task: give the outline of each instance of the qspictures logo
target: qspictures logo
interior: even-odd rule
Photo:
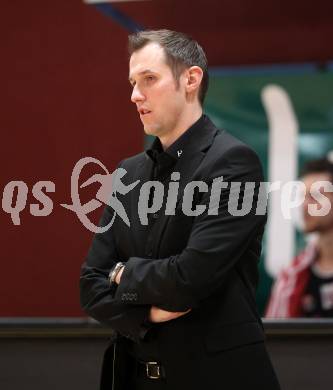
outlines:
[[[103,233],[110,229],[117,215],[129,227],[131,222],[126,210],[116,195],[126,195],[136,187],[140,186],[138,201],[138,216],[142,225],[148,225],[148,215],[160,211],[165,201],[165,215],[175,215],[179,197],[180,172],[172,172],[167,186],[158,181],[147,181],[142,184],[139,179],[126,185],[122,180],[128,172],[123,168],[118,168],[111,173],[100,160],[92,157],[84,157],[75,164],[71,175],[70,184],[71,204],[59,204],[64,208],[74,213],[81,222],[85,228],[95,233]],[[226,182],[222,176],[213,179],[209,185],[203,181],[192,181],[187,183],[183,191],[180,204],[183,214],[190,217],[196,217],[206,213],[211,216],[218,215],[223,204],[223,213],[226,207],[229,214],[236,217],[245,216],[255,208],[255,215],[262,215],[266,213],[270,193],[279,191],[281,211],[284,218],[291,219],[293,211],[299,209],[304,203],[306,192],[305,184],[301,181],[279,182]],[[16,227],[21,225],[20,213],[27,207],[27,200],[29,189],[25,181],[11,181],[4,188],[2,196],[2,208],[4,212],[9,214],[12,222]],[[32,194],[39,203],[30,204],[30,214],[37,217],[47,217],[53,212],[53,201],[48,194],[55,193],[56,187],[53,181],[37,181],[32,188]],[[310,191],[313,201],[307,205],[308,213],[312,216],[325,216],[331,211],[331,201],[324,193],[333,192],[333,183],[326,181],[318,181],[312,184]],[[109,223],[105,226],[97,226],[89,218],[89,213],[107,204],[113,211],[113,215]],[[86,203],[82,205],[79,190],[97,182],[100,186],[95,197]],[[90,163],[96,166],[104,173],[96,173],[79,185],[82,170]],[[193,201],[198,191],[206,200],[193,208]]]

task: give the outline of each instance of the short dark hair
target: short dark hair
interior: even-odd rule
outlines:
[[[187,68],[193,66],[199,66],[203,72],[203,76],[199,90],[198,97],[202,106],[208,87],[209,78],[208,73],[208,62],[204,51],[200,45],[188,35],[179,32],[163,29],[160,30],[148,30],[142,31],[129,35],[128,40],[128,50],[130,55],[152,42],[157,43],[163,48],[166,56],[166,60],[171,69],[176,82],[178,83],[181,73]]]
[[[326,173],[330,175],[332,183],[333,181],[333,162],[332,162],[327,158],[323,158],[319,159],[313,160],[307,162],[304,166],[301,172],[302,177],[309,174],[318,173]]]

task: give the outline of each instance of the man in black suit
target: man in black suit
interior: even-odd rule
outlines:
[[[129,79],[133,89],[131,99],[136,105],[146,134],[156,136],[151,148],[145,152],[123,160],[118,167],[127,170],[123,180],[124,186],[140,181],[127,195],[116,195],[128,214],[130,226],[117,216],[110,230],[101,234],[96,234],[81,273],[81,304],[85,311],[91,316],[115,330],[116,334],[104,357],[101,389],[118,390],[158,389],[179,390],[208,390],[280,389],[264,344],[264,334],[255,303],[255,291],[258,281],[257,268],[266,216],[255,212],[260,182],[264,181],[258,156],[247,146],[224,131],[218,130],[208,117],[203,114],[202,107],[208,84],[207,62],[204,51],[197,42],[181,33],[165,30],[139,32],[129,37],[130,66]],[[114,216],[114,211],[107,205],[102,216],[101,225],[106,226]],[[249,183],[252,190],[246,190],[245,183]]]

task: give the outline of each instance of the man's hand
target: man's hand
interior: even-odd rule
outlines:
[[[191,309],[188,310],[184,312],[170,312],[159,308],[155,306],[152,306],[150,310],[149,319],[150,322],[157,323],[169,321],[175,319],[184,315],[191,311]]]

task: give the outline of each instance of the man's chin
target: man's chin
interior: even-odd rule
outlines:
[[[148,126],[144,125],[144,131],[146,135],[155,136],[157,136],[157,129],[151,126]]]

